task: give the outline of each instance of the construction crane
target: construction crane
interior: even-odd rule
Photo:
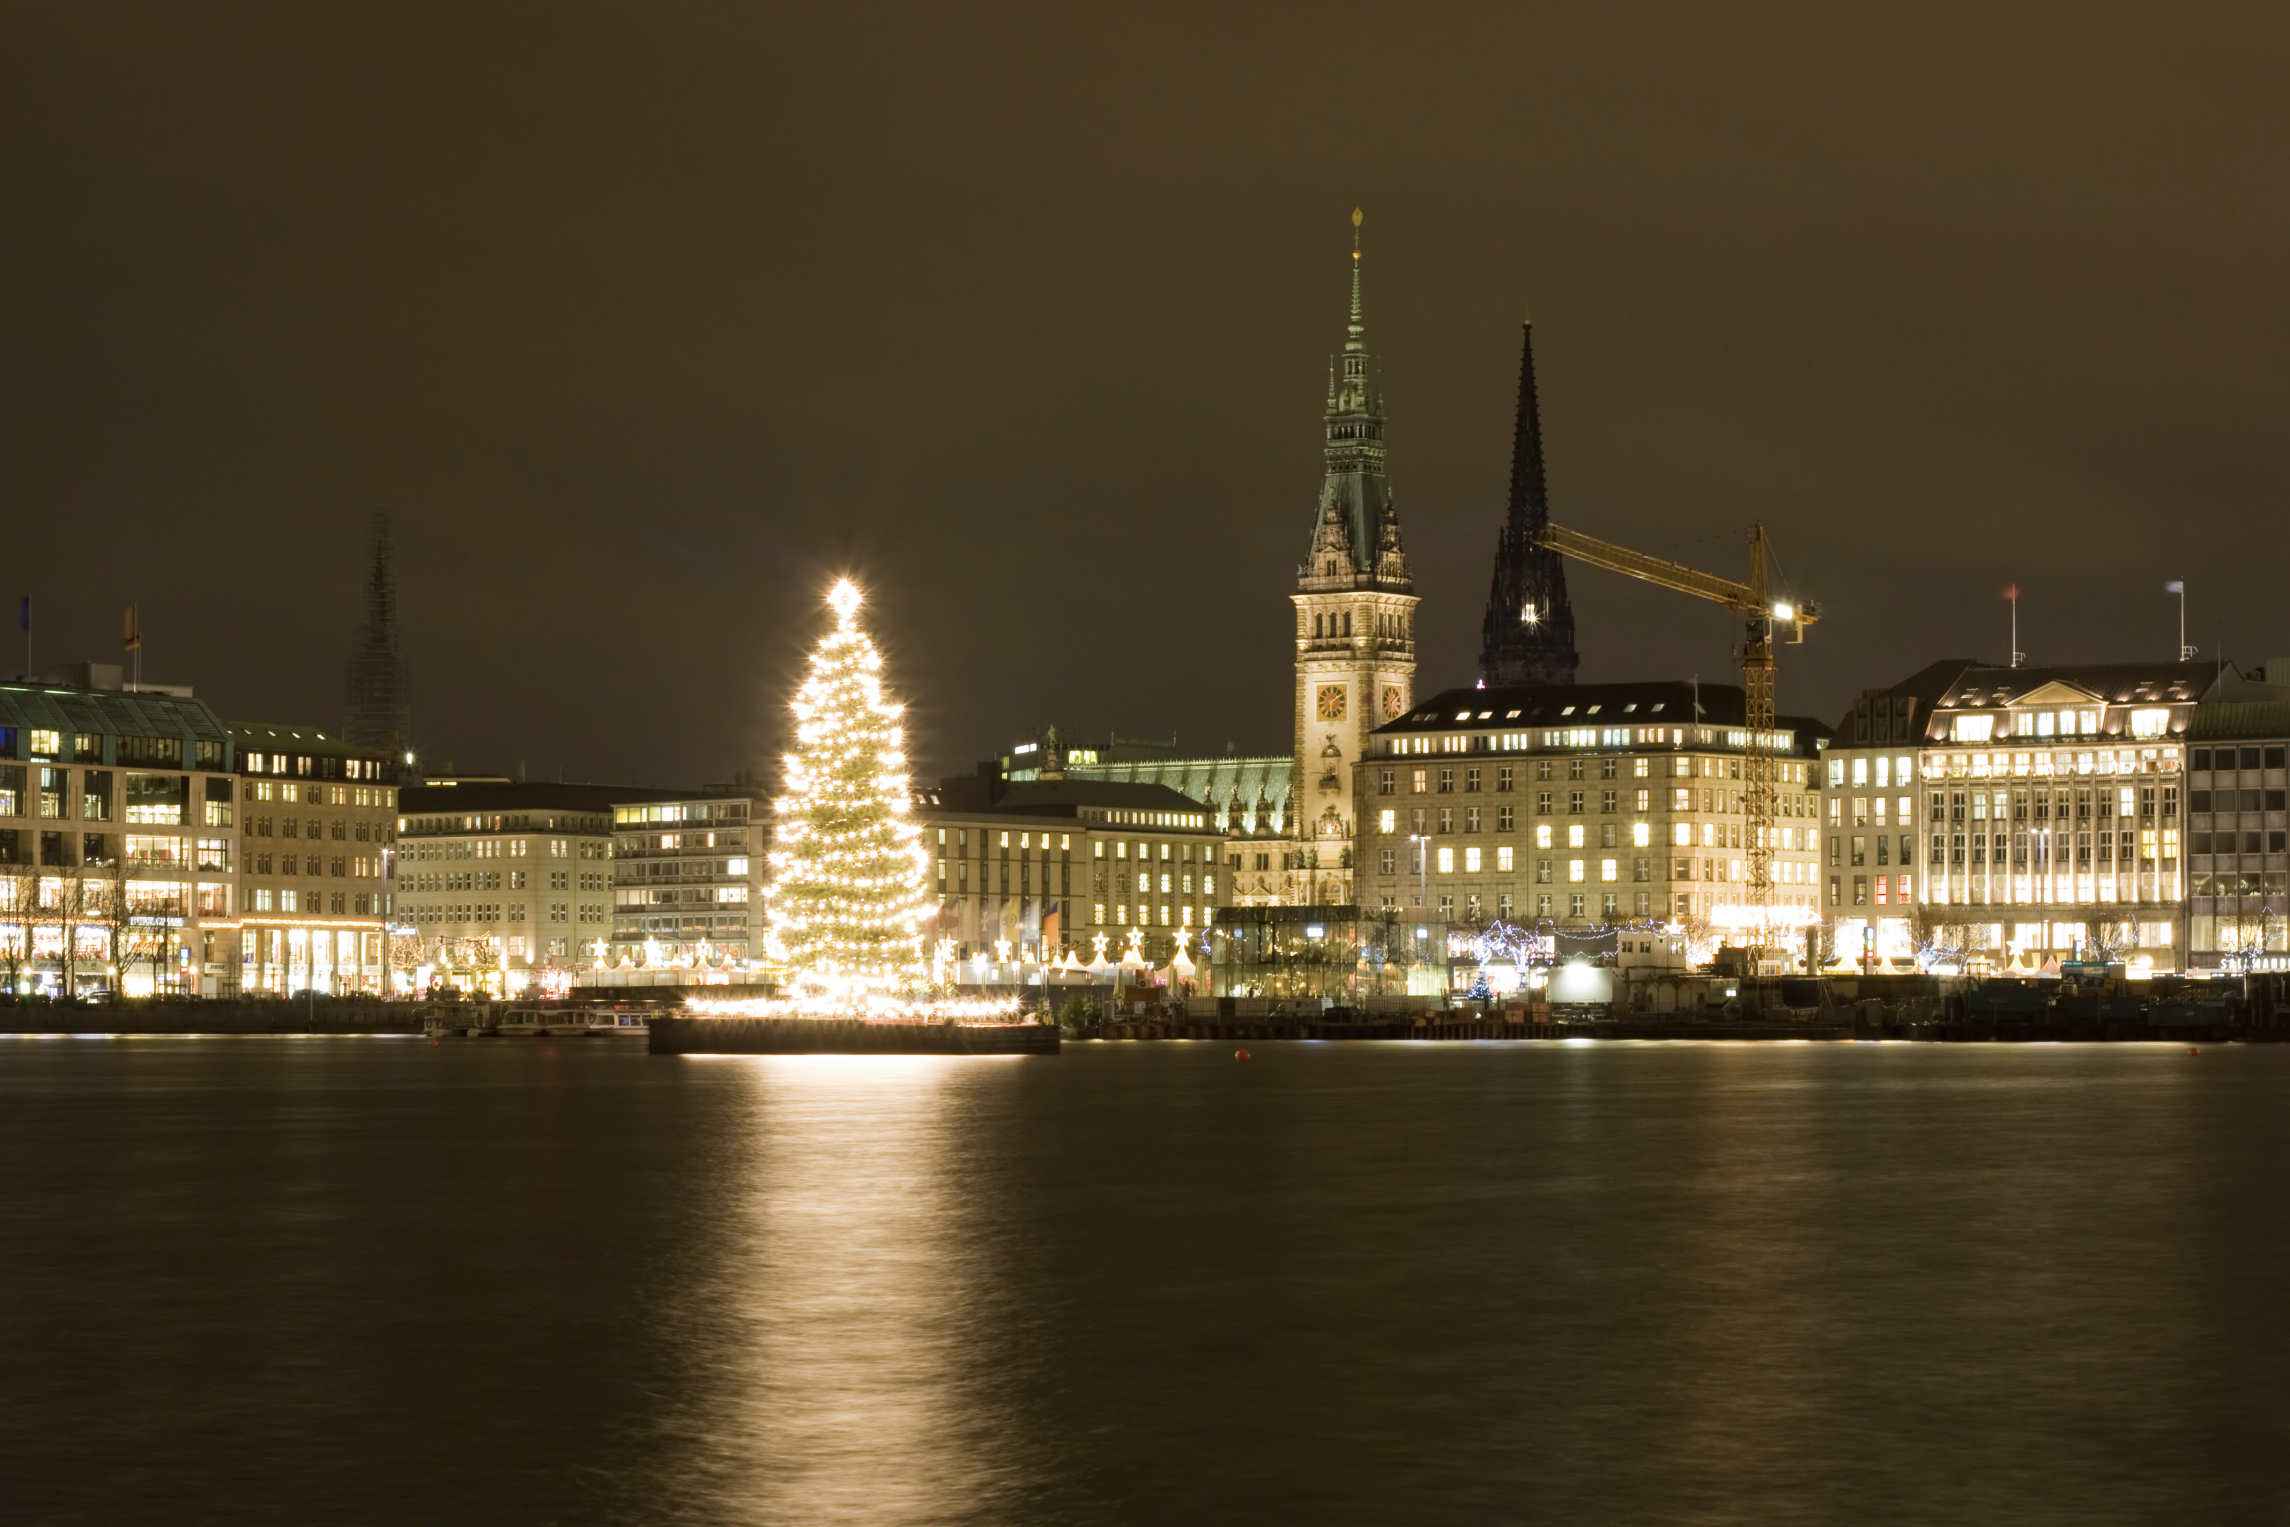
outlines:
[[[1766,536],[1761,523],[1752,525],[1749,540],[1749,580],[1738,582],[1616,545],[1548,522],[1533,535],[1536,544],[1576,561],[1725,605],[1744,621],[1744,639],[1738,651],[1743,675],[1748,736],[1743,807],[1748,826],[1751,901],[1761,941],[1772,926],[1772,854],[1776,843],[1775,638],[1798,644],[1819,613],[1815,603],[1776,598],[1772,590]]]

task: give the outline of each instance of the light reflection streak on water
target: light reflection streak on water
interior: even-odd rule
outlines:
[[[717,1413],[687,1418],[708,1440],[704,1488],[724,1521],[913,1523],[966,1519],[994,1491],[995,1428],[977,1387],[973,1329],[992,1290],[993,1270],[964,1219],[961,1115],[963,1058],[925,1056],[784,1056],[725,1061],[743,1068],[754,1102],[747,1138],[726,1144],[720,1166],[742,1180],[727,1202],[737,1221],[721,1244],[723,1264],[699,1277],[697,1291],[720,1306]]]

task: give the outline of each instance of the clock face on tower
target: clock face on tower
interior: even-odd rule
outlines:
[[[1341,685],[1323,685],[1318,692],[1318,715],[1326,720],[1343,720],[1346,714],[1346,687]]]
[[[1401,713],[1402,707],[1401,689],[1396,686],[1386,686],[1382,692],[1382,712],[1385,720],[1396,720]]]

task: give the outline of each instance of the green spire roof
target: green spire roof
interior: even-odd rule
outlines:
[[[1325,477],[1317,525],[1333,506],[1343,523],[1353,567],[1360,576],[1374,575],[1384,533],[1392,515],[1390,491],[1385,475],[1384,414],[1369,371],[1362,303],[1360,229],[1364,214],[1353,212],[1354,237],[1349,311],[1344,348],[1332,368],[1325,420]]]

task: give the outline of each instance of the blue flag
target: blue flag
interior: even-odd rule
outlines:
[[[31,598],[28,594],[21,597],[20,608],[20,630],[29,634],[31,627]]]

